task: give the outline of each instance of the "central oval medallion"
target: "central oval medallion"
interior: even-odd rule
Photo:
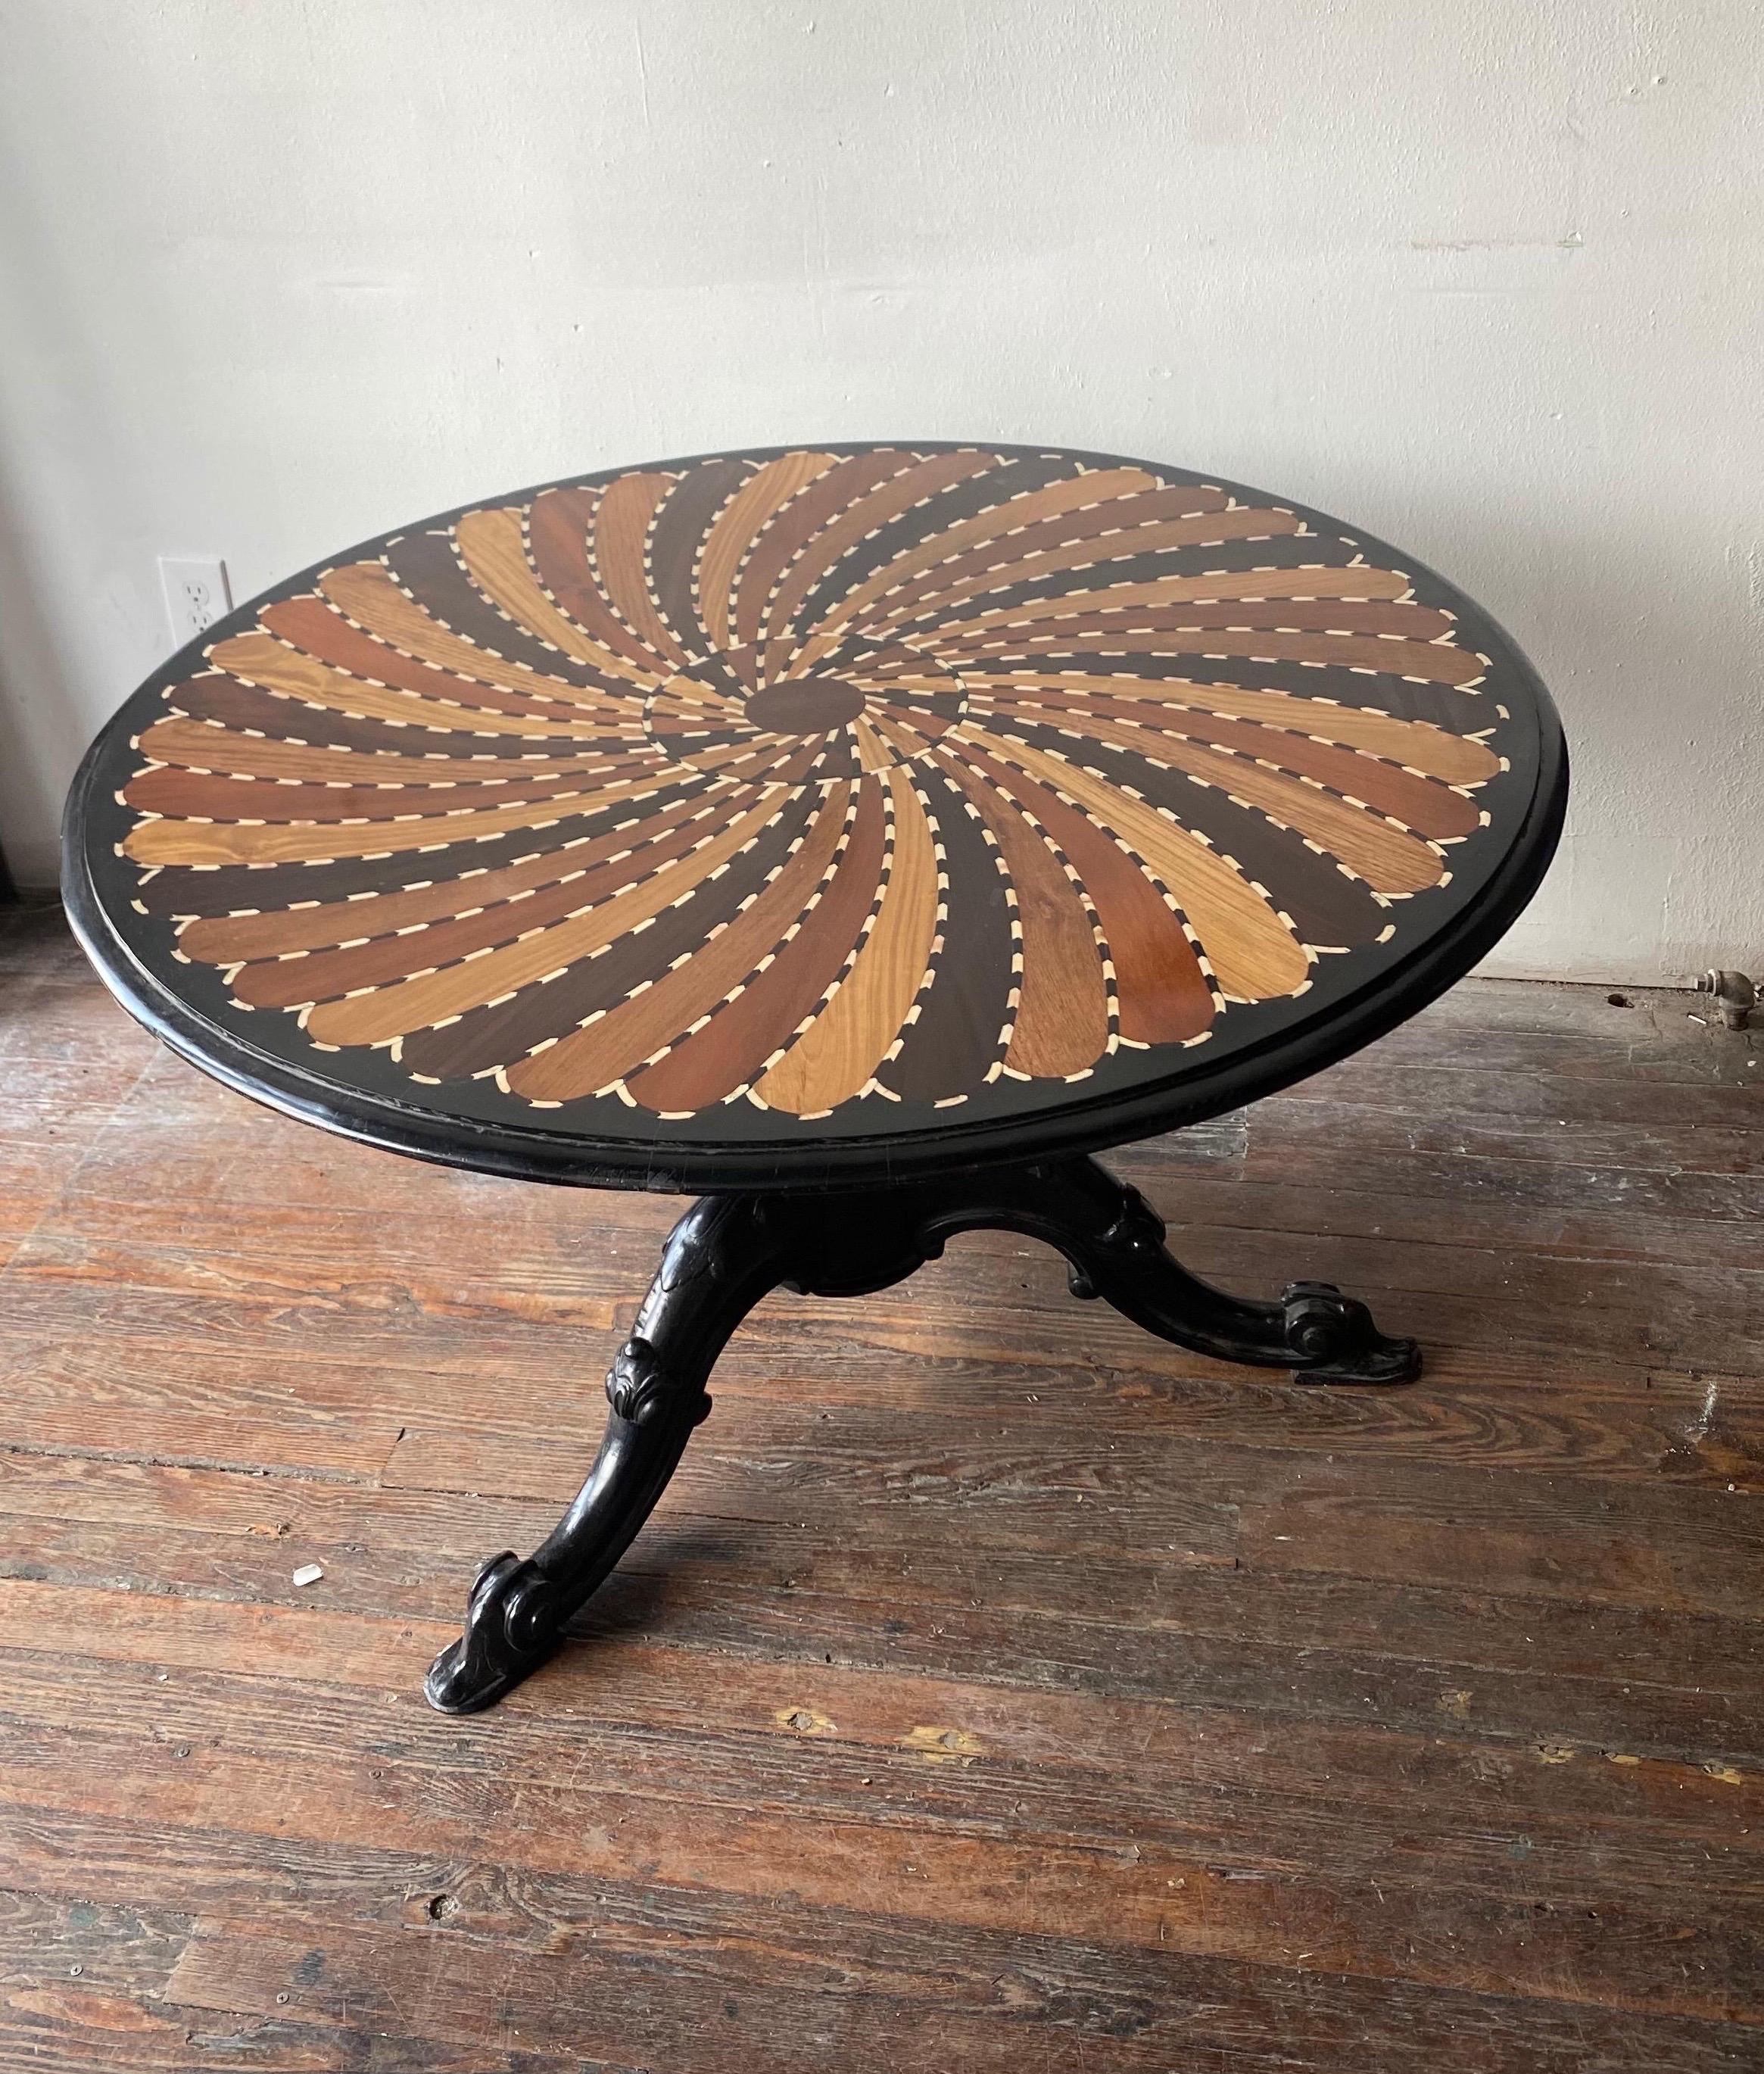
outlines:
[[[756,727],[781,733],[817,732],[838,728],[858,717],[865,711],[865,695],[861,689],[835,675],[791,680],[766,687],[748,700],[746,710],[748,719]]]

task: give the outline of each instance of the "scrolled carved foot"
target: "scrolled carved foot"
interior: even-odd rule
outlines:
[[[461,1638],[435,1659],[424,1683],[429,1704],[444,1712],[464,1714],[487,1708],[524,1678],[549,1654],[558,1638],[552,1585],[531,1561],[506,1551],[486,1564],[473,1584]]]
[[[746,1214],[750,1229],[760,1222],[742,1199],[698,1204],[678,1226],[634,1332],[614,1358],[605,1380],[610,1415],[599,1452],[578,1497],[546,1541],[525,1561],[506,1551],[484,1567],[472,1589],[461,1638],[435,1660],[424,1684],[428,1701],[443,1712],[465,1713],[489,1707],[541,1664],[559,1642],[567,1625],[605,1579],[647,1518],[675,1470],[691,1433],[712,1407],[704,1384],[715,1353],[746,1309],[775,1277],[757,1270],[746,1283],[717,1271],[722,1256],[700,1242]]]
[[[1285,1340],[1298,1380],[1320,1383],[1394,1384],[1413,1381],[1420,1371],[1420,1350],[1413,1339],[1387,1337],[1378,1331],[1365,1304],[1344,1295],[1335,1285],[1307,1282],[1289,1284],[1283,1295]]]

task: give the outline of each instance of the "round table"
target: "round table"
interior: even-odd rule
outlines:
[[[707,1409],[710,1366],[746,1311],[772,1287],[857,1296],[905,1278],[962,1229],[1028,1232],[1068,1256],[1072,1285],[1186,1347],[1328,1382],[1407,1381],[1419,1357],[1332,1286],[1299,1282],[1271,1303],[1229,1297],[1179,1267],[1150,1207],[1086,1155],[1216,1114],[1286,1085],[1362,1046],[1448,988],[1498,940],[1536,888],[1560,832],[1568,776],[1560,725],[1535,673],[1485,613],[1408,556],[1290,500],[1159,464],[1042,448],[918,443],[742,450],[580,477],[467,506],[347,550],[238,609],[150,678],[93,744],[68,799],[64,894],[84,946],[118,998],[176,1049],[242,1093],[358,1140],[457,1165],[548,1182],[708,1192],[686,1213],[608,1381],[609,1427],[580,1497],[532,1558],[497,1557],[473,1586],[463,1638],[431,1670],[428,1696],[449,1712],[487,1705],[540,1662],[645,1519]]]

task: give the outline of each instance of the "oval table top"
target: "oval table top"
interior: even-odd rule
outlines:
[[[1408,556],[1291,501],[1160,464],[1026,447],[912,443],[737,451],[613,471],[477,503],[353,547],[239,608],[147,680],[93,745],[69,799],[65,891],[76,928],[114,990],[176,1047],[243,1092],[355,1137],[452,1163],[556,1180],[667,1188],[853,1184],[1115,1143],[1217,1113],[1319,1069],[1423,1006],[1490,948],[1535,890],[1560,831],[1567,768],[1559,721],[1534,671],[1485,613]]]

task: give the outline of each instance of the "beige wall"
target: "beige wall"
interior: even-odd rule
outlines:
[[[1440,567],[1503,618],[1555,686],[1576,750],[1578,788],[1564,857],[1496,969],[1634,981],[1764,959],[1764,477],[1759,209],[1764,31],[1755,0],[1632,6],[1613,0],[827,0],[827,5],[674,0],[0,0],[0,831],[23,878],[53,877],[55,812],[85,739],[169,647],[155,568],[159,553],[222,554],[242,597],[344,543],[434,509],[550,475],[746,442],[911,436],[1031,440],[1146,454],[1228,474],[1339,511]]]

